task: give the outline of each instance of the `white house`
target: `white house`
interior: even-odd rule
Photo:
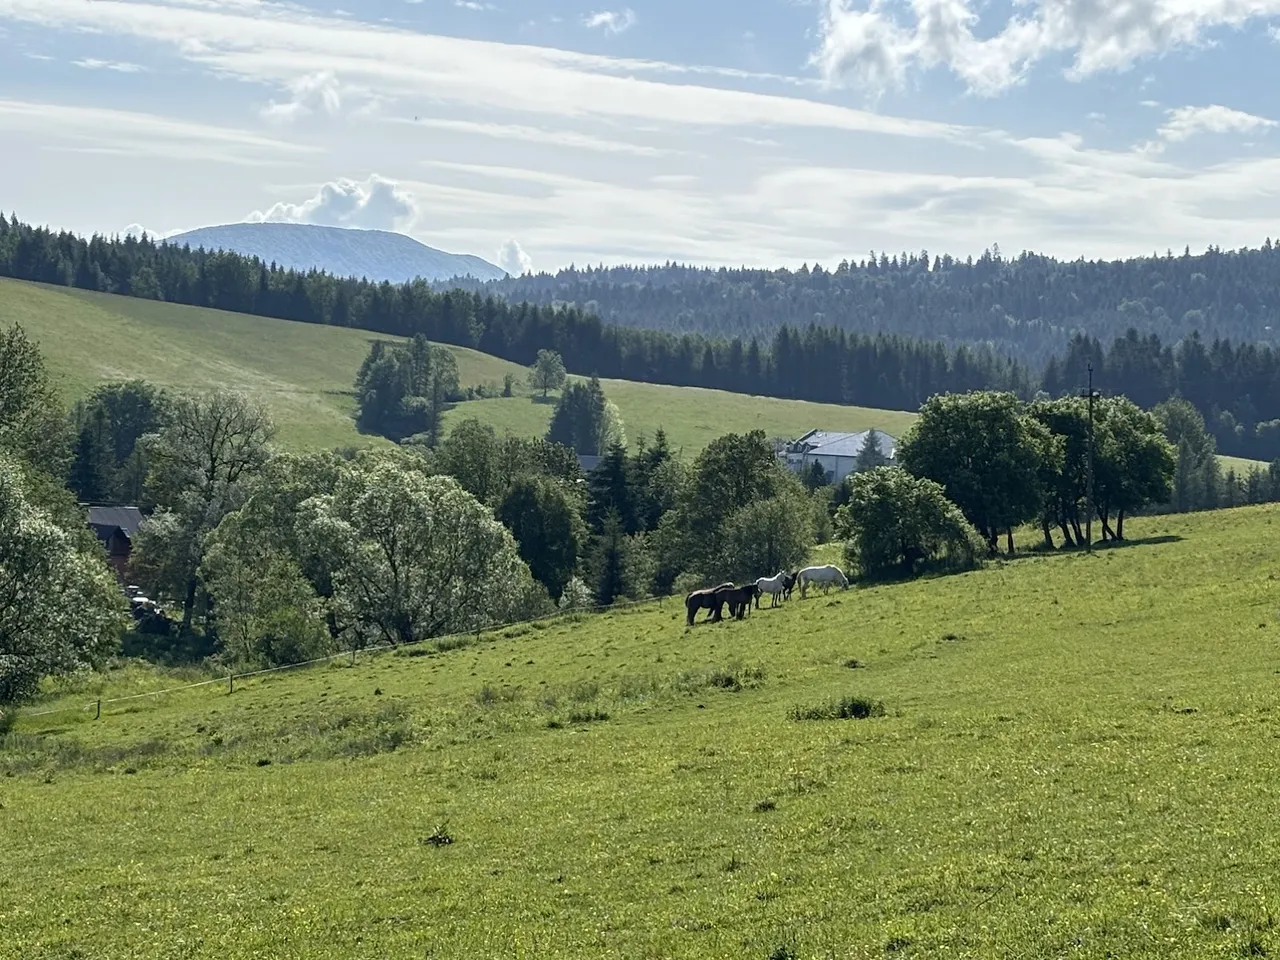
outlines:
[[[786,444],[781,455],[784,459],[788,468],[797,473],[810,469],[812,463],[818,463],[826,472],[830,482],[838,483],[851,473],[856,471],[857,458],[867,441],[870,430],[854,433],[837,433],[814,429],[801,437]],[[878,450],[891,462],[895,459],[897,438],[877,429],[876,434]]]

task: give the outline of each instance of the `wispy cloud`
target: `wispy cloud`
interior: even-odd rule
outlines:
[[[610,35],[615,35],[623,33],[635,26],[638,21],[637,15],[629,8],[625,8],[619,11],[603,11],[593,12],[583,17],[583,25],[590,29],[599,29]]]
[[[314,151],[312,147],[277,140],[240,129],[199,123],[146,113],[0,98],[0,130],[38,134],[49,143],[60,141],[78,144],[84,149],[133,151],[139,156],[166,157],[172,159],[216,160],[236,164],[262,165],[277,164]]]
[[[615,153],[649,157],[672,155],[677,151],[640,144],[604,138],[571,130],[557,130],[514,124],[491,123],[443,118],[422,117],[411,120],[400,118],[387,118],[388,122],[418,126],[427,129],[449,131],[498,139],[545,144],[576,150],[588,150],[601,153]]]
[[[964,134],[962,126],[895,117],[804,98],[700,84],[658,82],[635,73],[686,74],[700,69],[654,61],[623,60],[543,47],[521,46],[427,34],[315,15],[264,0],[184,0],[194,6],[123,0],[0,0],[0,16],[53,27],[97,32],[168,44],[189,60],[221,74],[276,85],[290,92],[304,78],[328,71],[389,97],[422,97],[471,109],[518,111],[578,119],[593,118],[683,125],[745,127],[771,126],[828,128],[911,137],[954,137]],[[708,68],[707,75],[722,73],[727,81],[741,73]]]
[[[90,58],[72,60],[73,65],[86,69],[96,70],[100,69],[123,73],[135,73],[144,72],[148,69],[140,65],[128,62],[113,61]]]

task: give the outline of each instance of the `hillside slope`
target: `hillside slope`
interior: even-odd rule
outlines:
[[[470,277],[482,282],[507,278],[506,271],[476,256],[452,254],[427,246],[408,236],[381,230],[362,230],[306,224],[282,223],[239,223],[201,228],[168,238],[163,242],[192,248],[219,249],[259,258],[265,263],[300,270],[320,269],[340,277],[352,276],[378,282],[403,283],[420,277],[428,281],[438,281],[461,277]]]
[[[422,650],[260,678],[104,706],[101,720],[79,709],[101,691],[91,684],[40,706],[73,712],[21,720],[0,751],[0,915],[3,957],[119,956],[217,958],[527,957],[594,958],[1053,956],[1184,958],[1273,955],[1280,947],[1280,894],[1269,878],[1280,849],[1275,734],[1277,586],[1274,544],[1280,509],[1266,506],[1197,516],[1131,520],[1134,543],[1094,554],[1029,557],[962,576],[819,596],[752,613],[748,621],[686,628],[678,602],[506,631],[443,654]],[[792,708],[818,708],[842,696],[884,701],[886,716],[859,720],[791,719]],[[141,693],[176,680],[129,670],[107,682],[106,694]]]
[[[222,384],[265,399],[278,421],[281,444],[299,450],[383,442],[355,431],[352,384],[374,334],[364,331],[265,318],[0,278],[0,326],[19,321],[39,343],[68,400],[83,396],[102,380],[141,377],[163,386],[201,388]],[[691,457],[719,434],[758,428],[769,434],[794,436],[814,428],[855,431],[873,426],[897,436],[914,418],[915,414],[747,396],[720,391],[605,380],[605,393],[617,404],[632,440],[664,427],[672,445]],[[445,417],[446,426],[472,415],[500,430],[526,435],[544,435],[553,407],[522,396],[460,403]],[[448,347],[457,356],[462,385],[488,384],[498,390],[508,372],[522,385],[526,369],[471,349]]]

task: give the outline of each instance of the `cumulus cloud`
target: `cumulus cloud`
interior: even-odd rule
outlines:
[[[634,11],[628,8],[618,11],[604,11],[592,12],[583,18],[583,25],[590,29],[602,29],[606,34],[613,35],[620,34],[630,29],[636,25],[638,18]]]
[[[401,187],[399,183],[372,173],[365,181],[342,178],[324,184],[314,196],[299,204],[278,202],[265,211],[254,211],[245,219],[249,222],[287,222],[397,231],[407,231],[418,221],[419,211],[415,198]]]
[[[341,91],[338,79],[332,71],[320,71],[302,76],[287,83],[290,99],[281,103],[272,100],[261,112],[263,118],[277,122],[289,123],[321,109],[328,115],[337,114],[342,105]]]
[[[1161,139],[1171,142],[1184,141],[1199,133],[1245,133],[1277,126],[1277,121],[1218,105],[1211,105],[1202,107],[1184,106],[1167,111],[1168,121],[1157,131]]]
[[[513,276],[519,276],[533,271],[533,261],[516,240],[508,238],[499,249],[497,257],[497,265]]]
[[[1029,68],[1048,55],[1061,52],[1074,55],[1065,75],[1074,81],[1100,72],[1125,70],[1144,58],[1203,42],[1206,32],[1218,27],[1240,27],[1248,21],[1280,14],[1280,0],[1198,0],[1193,4],[1164,0],[1021,0],[1014,6],[1031,12],[1013,14],[999,31],[988,37],[976,37],[978,0],[913,0],[893,5],[884,0],[855,5],[853,0],[823,0],[820,24],[820,44],[810,59],[828,83],[854,82],[872,94],[903,85],[910,71],[944,67],[963,79],[972,92],[991,96],[1023,81]],[[906,10],[903,18],[894,11]]]

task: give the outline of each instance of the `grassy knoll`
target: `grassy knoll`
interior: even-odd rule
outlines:
[[[605,379],[600,382],[607,397],[616,404],[624,421],[629,441],[634,442],[641,433],[651,440],[657,428],[663,428],[673,449],[682,450],[685,456],[693,457],[713,440],[726,433],[762,429],[769,436],[796,437],[816,427],[833,430],[858,431],[874,427],[898,437],[916,419],[914,413],[769,398],[694,387],[678,387]],[[475,417],[494,426],[495,430],[526,435],[545,435],[554,406],[526,397],[477,400],[458,404],[445,418],[446,426],[462,417]]]
[[[160,385],[198,389],[221,384],[246,391],[268,402],[280,426],[280,442],[297,450],[382,442],[356,433],[351,383],[374,333],[293,322],[0,279],[0,326],[19,321],[39,343],[68,401],[82,396],[103,380],[140,376]],[[856,430],[874,426],[898,435],[914,418],[915,414],[747,396],[720,391],[604,380],[605,393],[618,405],[630,437],[652,436],[659,426],[664,427],[673,446],[692,456],[718,435],[759,427],[772,435],[795,435],[815,427]],[[446,425],[469,415],[521,435],[545,435],[552,408],[523,396],[461,403],[446,416]],[[523,395],[523,367],[471,350],[453,347],[463,385],[487,384],[500,387],[505,373],[515,373]]]
[[[458,649],[419,656],[387,654],[329,667],[133,702],[91,713],[20,719],[0,751],[0,956],[41,960],[70,957],[567,957],[801,958],[911,956],[1236,957],[1280,952],[1275,726],[1279,508],[1131,520],[1131,545],[1084,555],[1030,556],[963,576],[840,592],[754,613],[747,622],[685,628],[678,603],[511,630]],[[843,697],[884,702],[884,717],[792,720],[792,709],[819,714]],[[107,681],[108,690],[139,690],[165,680],[132,668]],[[63,699],[78,705],[95,692],[81,688]]]
[[[1228,470],[1234,469],[1238,477],[1243,479],[1256,469],[1267,471],[1270,465],[1266,462],[1249,459],[1219,455],[1218,459],[1224,476]]]

